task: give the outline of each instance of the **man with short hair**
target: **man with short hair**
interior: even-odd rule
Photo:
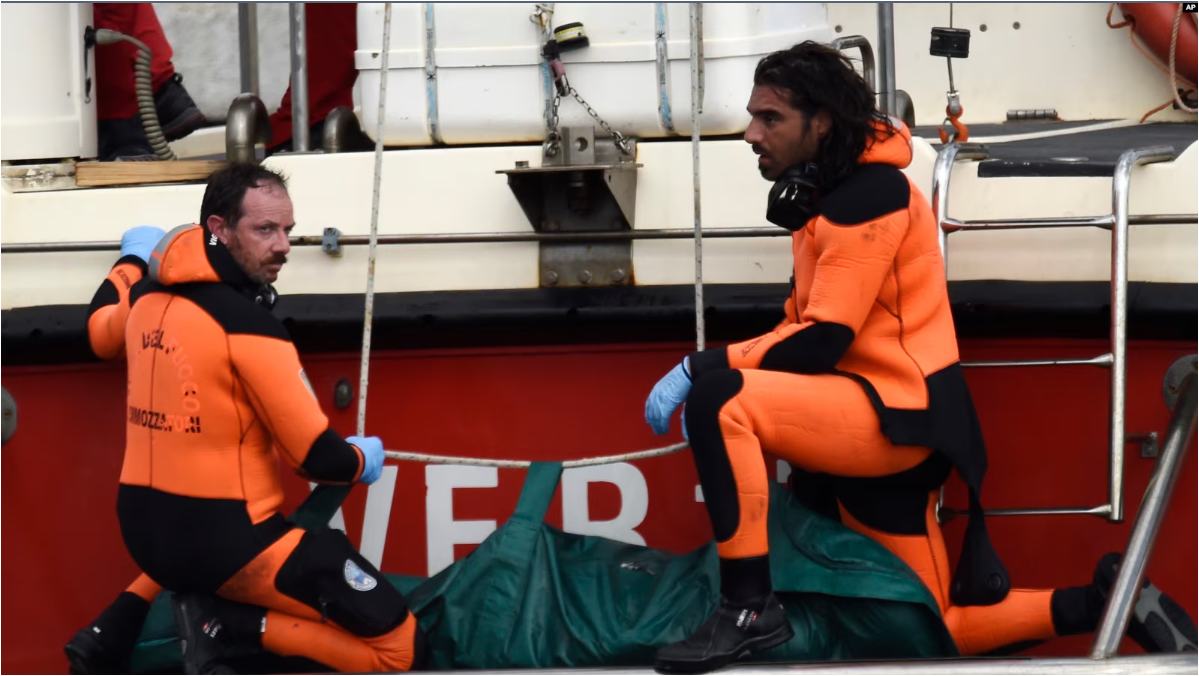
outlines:
[[[175,594],[175,616],[184,648],[184,665],[188,673],[218,673],[227,648],[257,645],[279,655],[305,657],[342,671],[407,671],[419,663],[423,636],[402,596],[355,550],[342,530],[303,531],[277,513],[283,497],[278,471],[279,455],[305,479],[334,484],[371,483],[381,476],[383,443],[376,437],[342,438],[330,429],[306,379],[297,352],[281,322],[269,313],[277,297],[272,285],[287,259],[294,212],[283,175],[253,164],[234,164],[211,175],[203,200],[200,223],[174,229],[157,244],[149,260],[147,279],[132,288],[124,334],[129,391],[126,449],[118,496],[118,515],[126,547],[145,574]]]
[[[902,171],[912,160],[910,132],[902,123],[877,112],[873,92],[839,51],[807,41],[763,58],[755,72],[745,140],[758,156],[759,173],[773,183],[766,219],[793,232],[794,277],[783,320],[772,332],[744,342],[691,354],[656,385],[646,404],[646,420],[658,434],[666,434],[674,410],[685,402],[682,428],[691,445],[720,556],[721,600],[717,609],[691,637],[657,652],[658,669],[694,673],[709,670],[787,642],[794,635],[771,583],[767,534],[768,482],[763,451],[795,465],[794,481],[824,483],[837,500],[830,516],[883,545],[910,566],[930,590],[962,655],[977,655],[1029,641],[1095,631],[1120,555],[1110,553],[1099,562],[1092,584],[1060,590],[1011,590],[1007,572],[987,537],[978,496],[987,464],[983,438],[961,367],[935,221],[929,203]],[[1147,583],[1128,633],[1149,652],[1195,649],[1195,626],[1178,605]],[[971,515],[957,569],[953,576],[934,511],[938,489],[955,468],[969,487]]]

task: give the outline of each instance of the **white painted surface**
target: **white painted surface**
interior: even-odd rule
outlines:
[[[522,159],[537,165],[539,146],[495,147],[390,151],[384,154],[380,234],[453,233],[531,231],[531,227],[499,171]],[[128,227],[148,223],[168,228],[197,219],[203,188],[202,184],[0,194],[3,243],[54,241],[116,241]],[[950,237],[949,279],[1104,281],[1110,275],[1110,233],[1099,228],[955,233]],[[376,274],[376,292],[534,288],[538,285],[538,247],[533,243],[380,246]],[[1100,215],[1111,211],[1111,180],[1104,178],[978,178],[976,163],[959,162],[951,180],[950,215],[961,220]],[[347,235],[369,235],[372,153],[273,157],[267,163],[288,173],[297,216],[296,235],[320,235],[325,227],[336,227]],[[5,254],[0,272],[0,303],[5,308],[47,304],[87,304],[117,254],[100,252],[63,254]],[[769,185],[757,175],[752,151],[741,141],[705,141],[702,145],[704,228],[768,226],[764,214]],[[692,228],[690,146],[684,142],[641,144],[636,220],[637,229]],[[1130,238],[1130,280],[1194,283],[1199,280],[1199,242],[1195,225],[1134,226]],[[784,283],[790,278],[791,260],[788,238],[705,240],[705,283]],[[349,246],[340,258],[328,257],[316,247],[296,247],[277,285],[283,294],[364,293],[367,246]],[[1199,178],[1199,147],[1192,145],[1174,162],[1137,168],[1132,183],[1131,214],[1196,213]],[[692,240],[633,242],[635,282],[642,285],[691,284],[695,275]],[[928,198],[936,149],[917,138],[913,164],[906,170]]]
[[[955,76],[969,123],[1001,122],[1010,108],[1056,108],[1065,120],[1138,118],[1171,96],[1167,77],[1131,45],[1126,28],[1112,30],[1105,25],[1108,3],[1038,3],[954,3],[954,26],[971,29],[971,57],[955,61]],[[230,101],[240,91],[236,3],[153,3],[175,55],[174,62],[192,96],[209,119],[223,120]],[[510,44],[530,53],[537,30],[527,19],[533,3],[436,3],[438,69],[460,70],[490,45]],[[937,124],[943,119],[948,81],[945,60],[927,54],[931,27],[949,25],[949,3],[902,3],[895,3],[897,86],[912,95],[919,124]],[[261,98],[271,112],[277,108],[290,76],[286,3],[258,3]],[[772,25],[793,20],[799,12],[827,14],[826,40],[859,33],[878,48],[876,3],[830,3],[760,3],[783,17],[768,24],[770,33],[783,32]],[[683,135],[689,134],[689,66],[687,62],[687,12],[685,3],[670,3],[668,21],[672,45],[671,102]],[[390,59],[393,68],[415,68],[423,76],[423,11],[420,3],[399,3],[392,7],[397,22]],[[601,82],[592,85],[587,71],[571,68],[570,61],[607,58],[594,47],[566,55],[568,74],[602,115],[616,114],[633,103],[623,92],[614,101]],[[741,17],[752,17],[745,3],[707,3],[705,28],[708,57],[714,57],[719,31],[749,30]],[[612,13],[584,19],[594,44],[613,26],[617,31],[653,27],[652,3],[636,3],[640,16],[624,26]],[[389,101],[389,111],[413,105],[413,134],[426,144],[424,125],[424,83],[422,78],[403,102]],[[377,19],[359,19],[359,62],[369,58],[368,50],[382,43],[381,3]],[[652,67],[652,38],[628,33],[607,40],[611,49],[647,53]],[[521,86],[523,104],[534,106],[540,116],[541,86],[539,77]],[[583,3],[558,3],[557,26],[576,19],[574,6],[598,15]],[[1194,120],[1196,116],[1169,110],[1154,115],[1155,120]],[[647,88],[652,99],[657,86],[635,84],[639,98]],[[358,86],[378,92],[377,78],[367,85],[365,76]],[[572,100],[563,110],[570,115],[582,114]],[[478,125],[472,110],[462,122]],[[401,88],[394,72],[389,87]],[[800,6],[790,17],[786,6]],[[648,112],[656,114],[656,98]],[[451,102],[457,89],[451,82]],[[714,102],[711,89],[705,102]]]
[[[1139,118],[1171,97],[1169,79],[1130,43],[1127,27],[1113,30],[1104,23],[1110,3],[1030,2],[953,2],[953,26],[971,30],[969,58],[953,60],[954,77],[964,110],[963,123],[1004,122],[1008,110],[1054,108],[1066,120]],[[896,86],[912,96],[918,124],[938,124],[944,119],[948,81],[946,59],[929,55],[931,28],[949,26],[950,3],[894,3]],[[835,36],[862,34],[877,46],[877,3],[828,3],[829,20]],[[1195,116],[1168,110],[1154,115],[1153,121],[1196,120]],[[1121,20],[1118,8],[1112,22]]]
[[[954,26],[971,28],[971,57],[955,61],[955,73],[967,124],[1002,122],[1009,109],[1053,108],[1068,120],[1136,119],[1171,97],[1167,76],[1133,47],[1126,29],[1110,30],[1104,22],[1108,3],[954,3]],[[543,100],[541,73],[535,64],[537,31],[528,18],[533,3],[436,3],[440,115],[447,142],[539,140]],[[83,58],[77,58],[88,3],[4,3],[4,41],[2,156],[8,160],[95,156],[94,103],[83,102]],[[743,95],[757,54],[809,37],[823,40],[860,33],[877,46],[876,3],[707,3],[705,134],[744,128]],[[653,3],[632,3],[613,11],[588,3],[559,3],[555,26],[583,17],[594,46],[566,55],[568,75],[586,99],[624,133],[661,136],[653,61]],[[187,90],[212,122],[224,121],[230,101],[240,92],[237,3],[153,3]],[[944,60],[927,54],[930,28],[949,24],[948,3],[896,3],[896,83],[913,97],[919,125],[941,122],[948,82]],[[428,144],[422,3],[398,3],[392,63],[389,142]],[[277,108],[290,77],[286,3],[257,3],[261,97],[270,112]],[[686,3],[670,3],[667,14],[670,65],[667,90],[678,133],[690,134]],[[380,4],[361,5],[359,62],[364,71],[353,91],[357,105],[378,90],[377,70],[368,70],[382,33]],[[562,106],[563,125],[590,120],[575,101],[567,99]],[[1196,116],[1167,109],[1152,119],[1194,121]],[[40,87],[54,95],[49,101],[27,93]],[[373,116],[377,106],[370,101],[359,114]],[[507,65],[478,69],[486,61]],[[188,156],[199,146],[182,144]],[[72,90],[70,107],[61,96]],[[95,75],[90,55],[87,73]],[[319,37],[322,26],[309,27]]]
[[[91,24],[92,3],[3,3],[0,7],[0,40],[4,53],[0,64],[3,93],[0,99],[0,160],[42,159],[47,160],[75,157],[96,157],[96,140],[95,76],[94,55],[90,50],[84,55],[83,40],[84,27]],[[85,60],[87,75],[92,81],[90,96],[85,83]]]
[[[1068,116],[1107,116],[1120,107],[1154,100],[1156,70],[1128,45],[1126,36],[1101,24],[1107,5],[955,4],[955,24],[974,30],[971,57],[955,69],[970,120],[1000,115],[1009,107],[1055,107]],[[540,163],[538,144],[487,147],[393,150],[384,154],[380,232],[386,234],[530,231],[530,227],[501,173],[519,160]],[[146,223],[168,228],[197,218],[203,185],[162,185],[24,193],[0,192],[3,243],[115,240],[129,227]],[[1105,230],[961,232],[950,236],[949,279],[1108,280],[1110,267],[1110,234]],[[533,288],[539,283],[536,243],[381,246],[376,290],[380,292]],[[977,164],[962,162],[954,169],[950,214],[959,220],[1092,215],[1110,213],[1110,178],[977,178]],[[328,226],[353,236],[368,234],[373,156],[362,153],[331,156],[274,156],[268,163],[289,174],[300,235],[318,235]],[[117,254],[4,254],[0,271],[0,306],[7,308],[48,304],[86,304]],[[525,69],[534,36],[516,40],[528,27],[529,6],[501,5],[473,16],[471,4],[437,10],[442,71],[472,71],[474,63],[506,59]],[[769,184],[758,177],[750,148],[738,140],[702,143],[704,227],[767,226],[764,213]],[[637,229],[692,228],[690,146],[682,140],[639,144]],[[189,58],[218,64],[236,84],[236,9],[230,4],[157,5],[181,71],[196,72]],[[947,24],[942,5],[904,3],[896,6],[899,85],[917,97],[917,112],[943,105],[942,59],[926,63],[928,27]],[[1195,283],[1199,274],[1199,239],[1195,225],[1135,226],[1130,237],[1130,280]],[[780,238],[705,241],[705,283],[786,283],[791,267],[788,240]],[[782,4],[749,12],[750,5],[715,5],[707,14],[710,65],[704,129],[710,129],[708,114],[719,117],[719,56],[746,52],[747,39],[772,39],[803,22],[794,15],[773,32],[763,32],[762,18],[787,9]],[[316,246],[295,249],[278,285],[282,293],[361,293],[365,287],[366,247],[346,247],[341,258],[326,257]],[[1133,177],[1131,213],[1196,213],[1199,151],[1193,144],[1175,162],[1139,168]],[[572,3],[563,3],[556,24],[583,17],[596,46],[591,57],[576,51],[567,60],[612,59],[616,66],[652,67],[652,61],[639,61],[653,46],[642,35],[652,2],[610,16],[570,15]],[[692,242],[682,240],[633,242],[634,279],[641,285],[690,284],[694,273]],[[263,4],[258,7],[264,86],[286,87],[286,7]],[[861,32],[875,40],[873,3],[855,7],[832,4],[828,11],[844,35]],[[907,170],[928,198],[936,147],[917,138],[913,163]],[[670,7],[671,68],[686,66],[684,6]],[[604,64],[571,63],[571,78],[609,120],[623,113],[605,100],[625,101],[617,92],[595,98],[582,85],[582,67],[609,68]],[[208,132],[192,144],[198,151],[224,145],[220,133]],[[1024,90],[1063,96],[1064,100],[1010,99],[1011,92]],[[394,63],[406,69],[417,53],[397,41]],[[1070,89],[1096,87],[1095,78],[1121,85],[1101,96]],[[671,86],[674,112],[688,111],[687,90]],[[525,24],[490,31],[488,25],[512,14]],[[1065,50],[1080,59],[1065,73],[1054,50]],[[484,120],[489,109],[478,105],[459,121]],[[657,119],[656,104],[644,109],[625,108],[632,115]],[[4,111],[19,80],[5,76]],[[270,54],[280,54],[280,79],[269,75]],[[486,53],[470,51],[478,43],[512,47]],[[225,17],[202,31],[188,29],[219,15]],[[539,110],[541,85],[536,84],[530,105]],[[422,12],[421,5],[399,5],[403,12]],[[15,142],[5,127],[4,150]],[[21,5],[4,4],[5,17]],[[628,41],[611,39],[623,29]],[[424,106],[423,89],[413,105]],[[687,120],[674,115],[682,132]]]
[[[540,46],[544,39],[537,25],[530,21],[533,3],[431,3],[435,28],[436,93],[441,134],[446,144],[541,141],[545,132],[545,100]],[[583,22],[591,45],[562,55],[569,81],[606,121],[624,134],[645,138],[670,136],[659,120],[660,99],[655,58],[655,3],[567,3],[555,3],[554,26]],[[822,3],[704,3],[705,88],[702,130],[706,135],[742,132],[750,119],[744,109],[752,84],[753,71],[761,56],[808,39],[831,40]],[[426,3],[393,4],[385,141],[390,145],[431,145],[426,65]],[[668,100],[677,134],[691,134],[688,4],[667,3],[666,14]],[[365,129],[373,136],[377,118],[383,3],[358,4],[358,87]],[[559,112],[562,126],[594,123],[583,108],[569,96],[564,98]]]
[[[608,539],[642,546],[646,544],[644,537],[635,530],[645,519],[649,508],[648,487],[645,477],[637,467],[627,462],[589,467],[564,469],[561,481],[562,490],[563,530],[570,533],[603,537]],[[615,486],[619,493],[620,512],[613,519],[592,520],[589,506],[589,486],[593,483],[607,483]]]
[[[454,520],[453,494],[454,488],[494,488],[498,486],[498,472],[496,468],[446,465],[429,465],[425,467],[427,491],[426,501],[427,535],[427,576],[433,576],[454,562],[454,546],[461,544],[477,544],[483,542],[497,527],[496,520]]]

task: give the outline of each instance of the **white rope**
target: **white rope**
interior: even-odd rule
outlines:
[[[701,52],[702,48],[702,3],[690,3],[691,120],[692,124],[693,196],[695,242],[695,298],[697,351],[703,351],[705,347],[705,328],[703,295],[702,250],[700,148],[700,116],[703,108],[700,103],[702,72]]]
[[[385,456],[391,459],[432,464],[462,465],[503,468],[527,468],[535,461],[473,458],[434,455],[403,451],[385,451]],[[604,456],[562,462],[564,468],[584,467],[625,462],[669,455],[690,448],[688,443],[679,443],[668,446],[620,455]]]
[[[384,126],[386,109],[390,43],[392,3],[386,3],[384,10],[384,28],[381,61],[379,99],[377,121],[371,221],[369,250],[367,288],[365,299],[365,306],[357,423],[357,436],[364,436],[368,387],[373,313],[374,289],[378,232],[378,225],[381,189],[381,177],[384,142]]]
[[[357,427],[359,436],[364,435],[368,381],[378,224],[387,82],[390,35],[391,3],[386,3],[384,13],[384,28],[380,82],[379,108],[377,124],[370,244],[364,326]],[[704,333],[702,295],[702,234],[700,217],[698,92],[700,75],[696,41],[700,39],[697,6],[692,4],[692,87],[693,149],[695,204],[697,340],[698,348],[702,351],[704,344]],[[445,464],[505,468],[528,468],[534,461],[456,457],[425,454],[403,451],[385,451],[385,457],[396,460],[436,464]],[[669,455],[689,448],[689,443],[679,443],[668,446],[618,455],[594,457],[562,462],[564,468],[584,467],[625,462]],[[552,4],[548,4],[547,11],[552,13]]]
[[[1176,71],[1176,49],[1183,9],[1183,3],[1178,3],[1178,7],[1173,27],[1169,55],[1169,66],[1170,84],[1174,100],[1180,109],[1189,113],[1194,113],[1199,112],[1199,109],[1194,109],[1189,107],[1184,103],[1179,95],[1179,88],[1176,84],[1180,79]]]

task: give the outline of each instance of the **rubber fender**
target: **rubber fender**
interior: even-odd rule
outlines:
[[[1118,3],[1126,20],[1133,20],[1133,33],[1158,60],[1168,68],[1170,44],[1179,3]],[[1193,14],[1188,17],[1185,12],[1179,26],[1179,34],[1175,53],[1176,71],[1179,77],[1196,84],[1197,69],[1196,24]]]

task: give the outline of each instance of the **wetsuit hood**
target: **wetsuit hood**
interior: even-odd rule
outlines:
[[[789,167],[775,183],[770,192],[767,203],[767,220],[793,232],[800,230],[820,212],[822,199],[836,190],[854,171],[849,171],[826,183],[822,183],[822,168],[818,162],[806,162]],[[885,119],[877,119],[872,122],[874,133],[867,143],[866,150],[859,156],[858,165],[885,164],[901,169],[907,167],[912,160],[911,133],[901,121],[891,116]]]
[[[910,131],[903,122],[893,117],[887,117],[895,133],[887,129],[886,122],[877,119],[873,124],[875,132],[872,138],[868,141],[866,149],[859,158],[859,164],[887,164],[902,169],[907,167],[911,163],[913,156]]]
[[[177,227],[164,236],[152,253],[148,268],[149,277],[154,281],[166,286],[194,283],[225,283],[258,303],[272,308],[278,294],[270,284],[257,284],[241,269],[226,246],[203,225],[189,224]]]

